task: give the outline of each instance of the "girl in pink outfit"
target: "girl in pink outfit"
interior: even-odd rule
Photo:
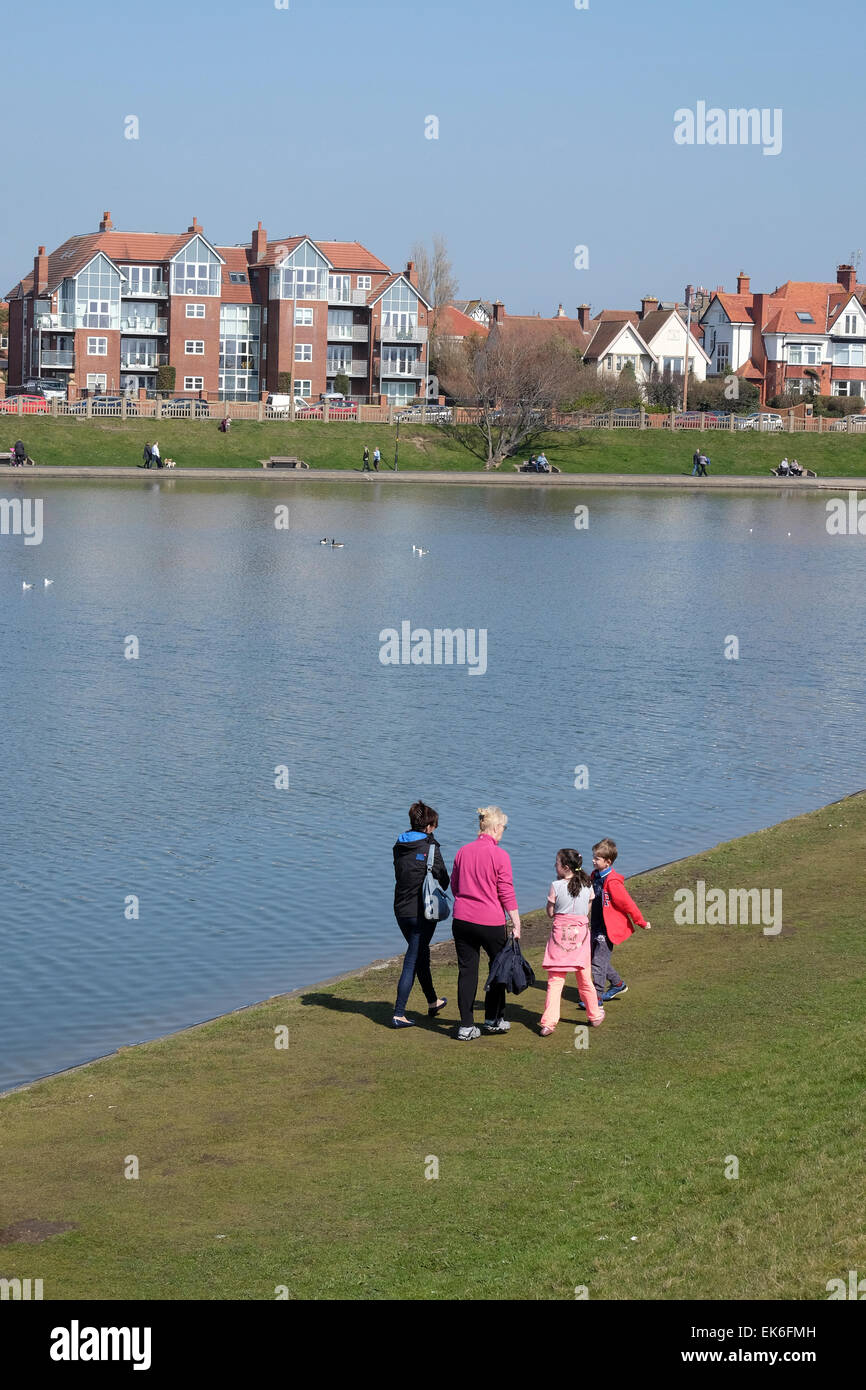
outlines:
[[[590,878],[583,872],[581,855],[574,849],[561,849],[556,856],[556,878],[551,885],[547,903],[547,912],[553,923],[542,964],[548,972],[548,985],[545,1009],[541,1021],[541,1036],[551,1036],[560,1018],[560,1001],[567,975],[573,970],[576,975],[579,995],[586,1008],[587,1018],[591,1026],[603,1022],[605,1014],[598,1002],[598,995],[592,981],[591,964],[591,949],[588,917],[592,893]]]

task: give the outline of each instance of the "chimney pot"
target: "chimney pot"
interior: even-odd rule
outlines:
[[[577,307],[577,313],[579,325],[583,331],[588,331],[589,327],[590,313],[590,305],[583,303]]]
[[[502,322],[505,316],[505,307],[502,301],[497,300],[493,302],[492,306],[494,323],[498,323]]]
[[[741,295],[748,295],[750,292],[750,276],[746,275],[743,271],[739,271],[737,279],[737,293]]]
[[[855,267],[849,264],[840,264],[837,269],[837,283],[845,290],[850,293],[854,292],[856,285],[856,271]]]
[[[641,319],[645,318],[647,314],[654,311],[658,306],[660,301],[654,296],[644,296],[641,301],[642,306],[640,316]]]

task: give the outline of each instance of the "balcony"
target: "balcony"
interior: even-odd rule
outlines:
[[[366,306],[369,290],[350,290],[346,291],[340,288],[329,286],[327,296],[329,305],[340,306]]]
[[[425,368],[421,359],[415,359],[413,363],[391,362],[377,359],[376,366],[377,374],[382,378],[402,378],[407,379],[411,378],[418,379],[425,375]]]
[[[74,352],[71,350],[43,350],[40,358],[42,367],[56,367],[71,368],[74,364]]]
[[[75,315],[70,313],[45,313],[37,315],[35,327],[43,331],[47,331],[59,329],[73,329],[77,327]]]
[[[168,360],[168,354],[164,353],[142,354],[127,354],[121,353],[120,367],[124,370],[147,371],[156,371],[157,367],[166,364]]]
[[[377,339],[382,342],[405,342],[422,343],[427,341],[428,331],[426,326],[416,325],[408,327],[389,327],[381,326],[377,331]]]
[[[350,378],[366,378],[368,374],[368,364],[363,361],[355,361],[345,364],[329,360],[327,364],[327,374],[330,379],[336,375],[343,374]]]
[[[134,288],[128,285],[121,287],[121,299],[141,299],[145,300],[156,299],[166,299],[168,295],[168,282],[162,281],[153,284],[149,289]]]
[[[348,325],[344,326],[329,324],[327,330],[327,338],[329,342],[351,341],[365,343],[369,341],[369,325]]]
[[[121,333],[150,334],[167,334],[167,318],[140,317],[133,315],[129,315],[121,319],[120,328]]]

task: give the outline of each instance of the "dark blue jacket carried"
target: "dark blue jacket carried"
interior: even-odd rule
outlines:
[[[433,870],[435,878],[443,889],[448,889],[450,879],[438,843],[434,836],[428,836],[422,832],[409,830],[399,837],[393,848],[395,879],[394,912],[397,916],[424,918],[421,893],[427,867],[427,860],[431,843],[436,846]]]

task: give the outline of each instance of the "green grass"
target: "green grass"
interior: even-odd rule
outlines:
[[[537,1037],[542,987],[509,1002],[511,1033],[463,1045],[452,1040],[456,976],[451,947],[441,947],[433,978],[451,1001],[442,1018],[405,1033],[388,1029],[397,972],[390,966],[291,998],[282,998],[12,1094],[2,1102],[0,1228],[24,1218],[75,1222],[78,1228],[34,1245],[0,1245],[0,1276],[43,1277],[46,1298],[272,1299],[283,1284],[292,1298],[409,1299],[573,1299],[576,1286],[587,1285],[591,1299],[824,1299],[828,1280],[865,1267],[862,1093],[866,942],[862,927],[862,865],[866,848],[866,794],[632,880],[631,889],[655,926],[616,950],[630,987],[583,1050],[575,1050],[576,993],[567,986],[562,1024],[550,1040]],[[673,892],[700,877],[711,886],[763,886],[783,889],[785,932],[770,939],[757,927],[674,927]],[[539,975],[545,922],[530,915],[524,943]],[[137,1181],[123,1178],[126,1155],[141,1162]],[[274,1048],[274,1028],[289,1027],[288,1049]],[[428,1156],[439,1158],[439,1180],[424,1179]],[[729,1154],[739,1159],[739,1179],[724,1177]]]
[[[217,421],[52,419],[4,416],[7,443],[21,435],[33,459],[48,465],[131,466],[140,462],[144,443],[158,437],[163,457],[172,457],[183,467],[260,467],[259,460],[274,454],[296,454],[318,469],[360,469],[363,446],[380,447],[386,466],[393,463],[396,428],[375,424],[235,421],[228,435],[220,434]],[[551,434],[532,444],[535,451],[543,444],[549,460],[568,473],[690,474],[693,449],[698,440],[711,458],[711,475],[766,475],[786,452],[824,476],[866,476],[866,435],[793,436],[721,431],[704,433],[599,429]],[[398,464],[405,470],[481,470],[482,462],[436,426],[401,428]],[[502,471],[513,472],[511,462],[504,463]]]

